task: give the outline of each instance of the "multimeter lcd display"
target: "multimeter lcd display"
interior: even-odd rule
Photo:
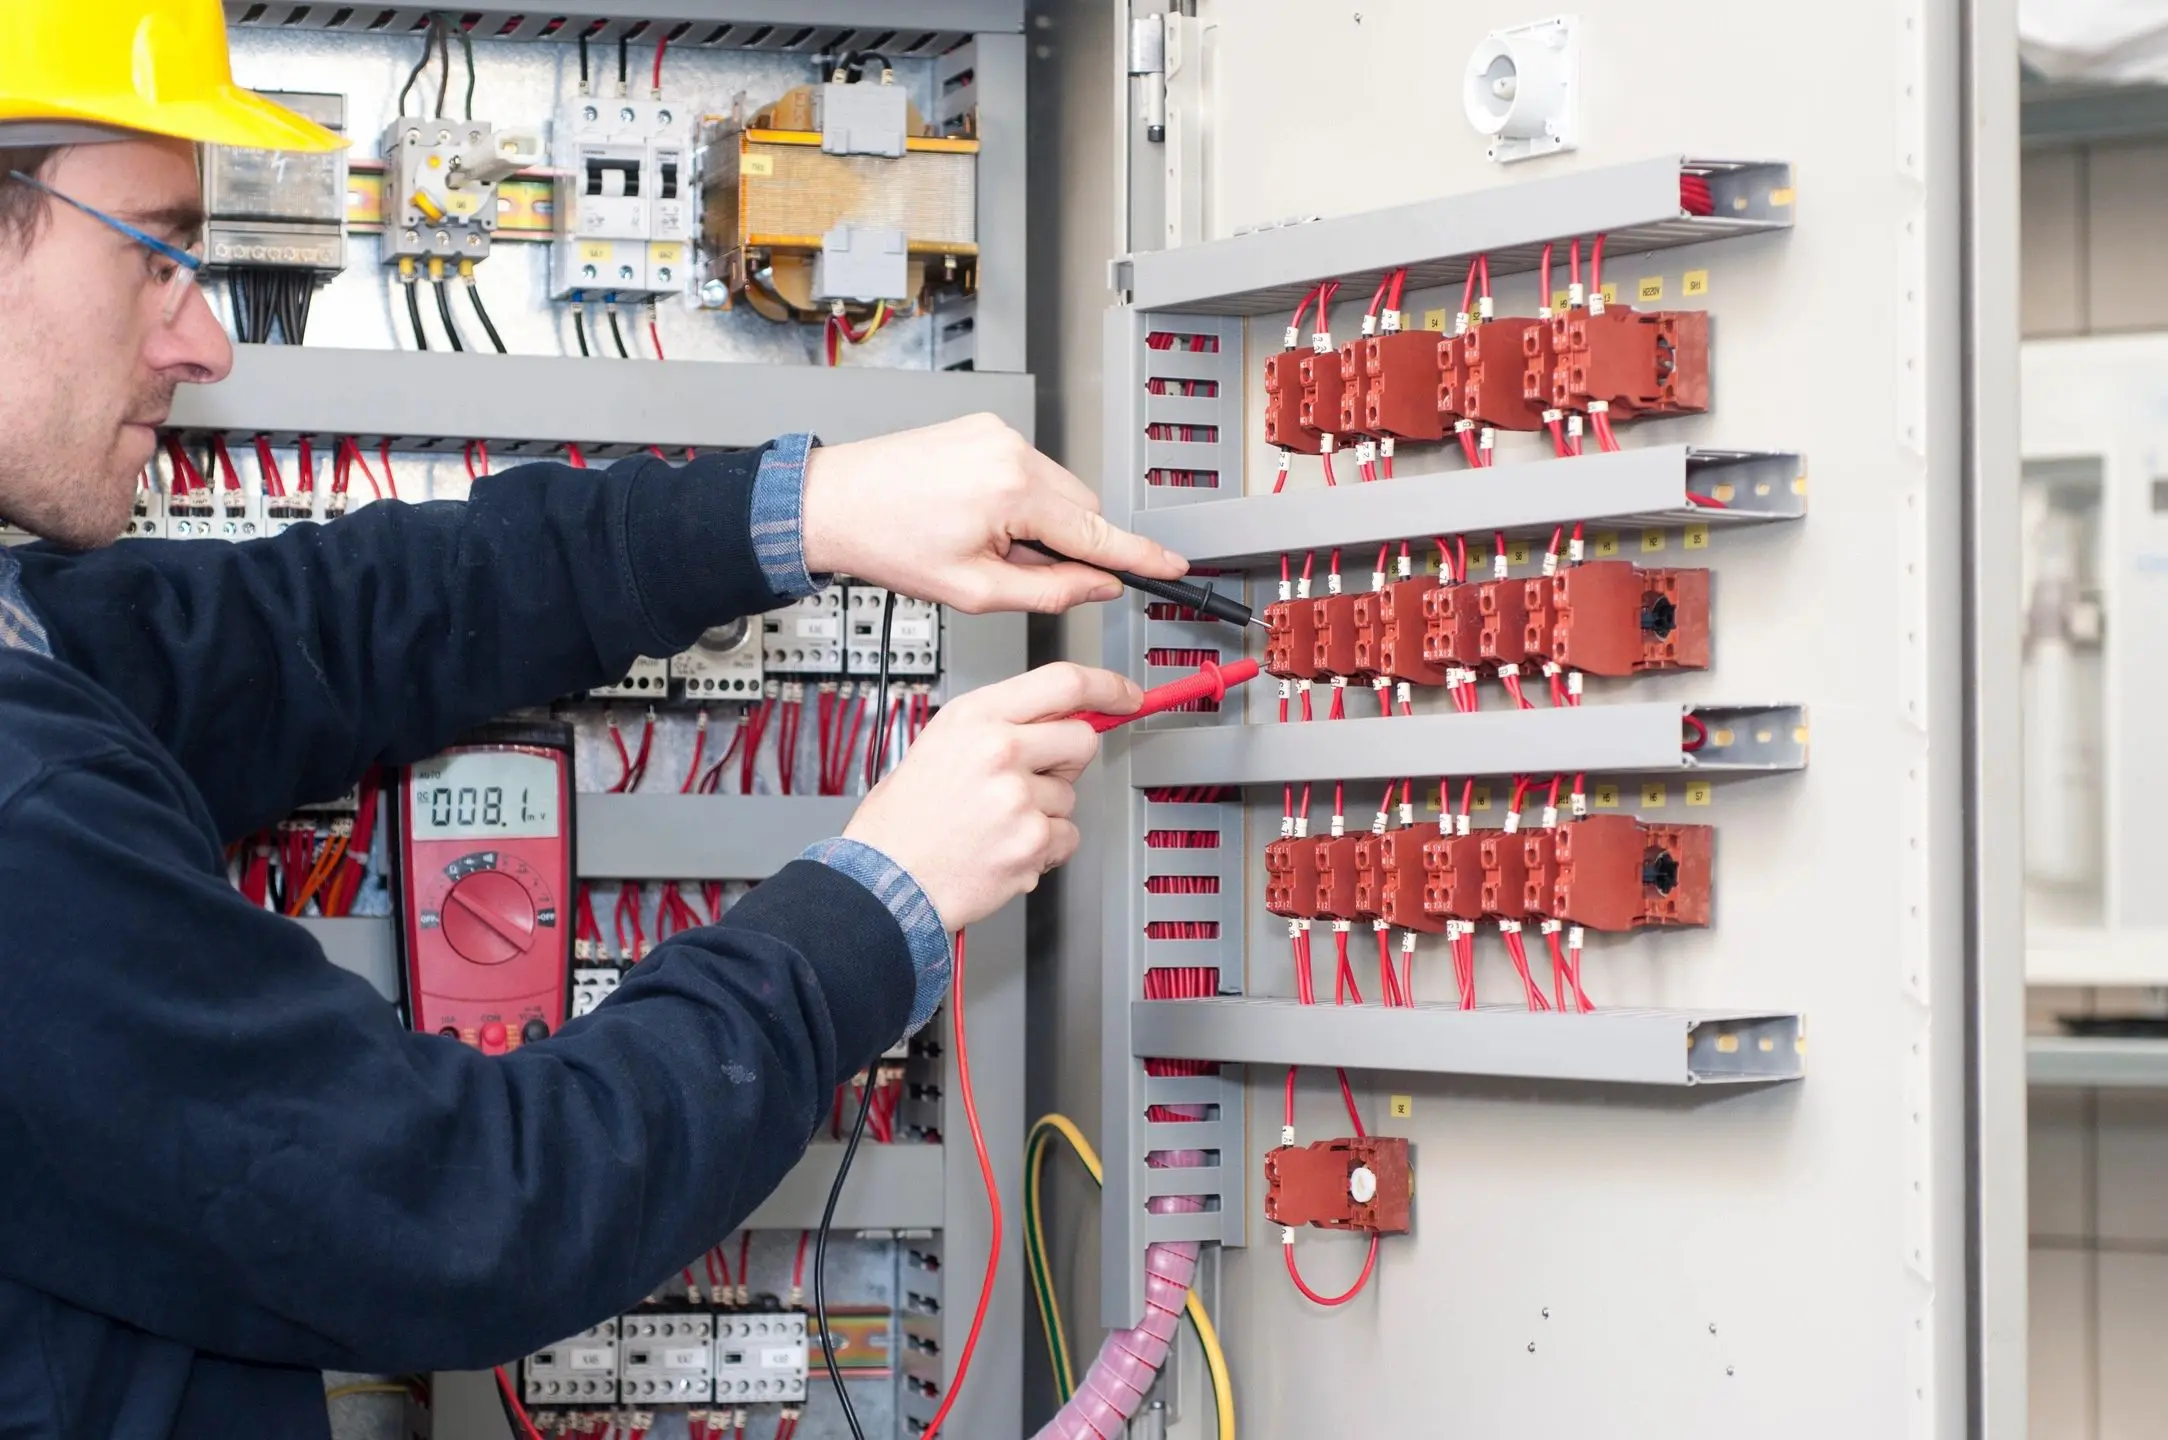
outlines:
[[[559,827],[557,766],[547,758],[528,754],[476,751],[456,754],[419,764],[410,772],[412,838],[418,841],[544,838],[557,835]]]

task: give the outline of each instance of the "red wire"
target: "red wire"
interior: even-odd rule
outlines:
[[[981,1127],[970,1075],[963,1003],[966,953],[965,932],[958,931],[954,947],[954,1000],[950,1005],[956,1066],[968,1128],[989,1201],[991,1232],[987,1266],[973,1320],[958,1359],[955,1377],[924,1433],[924,1440],[934,1440],[961,1392],[992,1300],[999,1267],[1003,1237],[1002,1209],[997,1180]]]
[[[1318,1294],[1303,1279],[1297,1266],[1293,1243],[1284,1243],[1282,1247],[1287,1271],[1294,1285],[1302,1295],[1313,1303],[1328,1308],[1344,1305],[1356,1297],[1367,1283],[1373,1271],[1378,1250],[1379,1237],[1374,1231],[1370,1238],[1366,1257],[1362,1270],[1351,1286],[1338,1296],[1329,1297]]]
[[[657,322],[651,318],[648,324],[648,328],[656,359],[661,361],[666,359]]]
[[[395,500],[399,498],[396,482],[391,461],[391,443],[387,440],[380,444],[380,463],[384,471],[386,487],[389,491],[391,498]]]
[[[664,33],[658,40],[654,57],[652,83],[651,88],[658,93],[662,88],[662,73],[665,53],[669,42],[668,34]]]
[[[506,1406],[515,1419],[520,1435],[519,1440],[542,1440],[540,1433],[522,1405],[505,1367],[499,1366],[494,1371],[497,1386]]]

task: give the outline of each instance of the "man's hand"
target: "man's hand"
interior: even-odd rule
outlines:
[[[1168,579],[1184,575],[1187,561],[1153,542],[1110,526],[1100,515],[1097,497],[1077,478],[1043,455],[995,416],[977,415],[926,428],[813,451],[806,469],[802,536],[807,567],[813,574],[845,574],[968,613],[1011,611],[1060,612],[1085,601],[1118,599],[1122,586],[1094,565]],[[1086,564],[1052,563],[1012,544],[1030,538]]]
[[[1084,721],[1065,718],[1080,709],[1130,714],[1142,701],[1136,684],[1111,672],[1059,662],[968,694],[944,706],[901,764],[866,796],[846,829],[844,837],[875,847],[907,870],[925,892],[946,929],[955,931],[986,917],[1017,896],[1035,890],[1043,873],[1067,861],[1078,848],[1074,783],[1098,752],[1099,738]]]

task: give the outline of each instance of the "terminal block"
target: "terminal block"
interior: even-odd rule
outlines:
[[[699,218],[699,201],[692,185],[693,116],[689,107],[672,102],[594,96],[577,98],[557,119],[555,134],[557,181],[555,204],[560,232],[552,249],[552,295],[558,299],[613,294],[621,298],[665,295],[684,290],[693,278],[691,250]]]
[[[613,1318],[527,1357],[522,1366],[522,1393],[528,1405],[579,1406],[616,1404],[618,1396],[620,1320]]]
[[[1596,930],[1618,932],[1649,926],[1705,926],[1710,920],[1714,830],[1706,825],[1649,826],[1625,815],[1594,815],[1557,828],[1528,831],[1521,840],[1526,864],[1525,893],[1527,912]]]
[[[844,630],[842,587],[832,587],[768,614],[763,621],[764,639],[763,664],[768,676],[835,676],[844,670]]]
[[[1305,1146],[1282,1145],[1267,1152],[1265,1216],[1274,1224],[1389,1234],[1406,1233],[1410,1227],[1413,1185],[1410,1143],[1405,1137],[1373,1136],[1325,1140]]]
[[[1441,833],[1423,842],[1421,853],[1424,874],[1422,903],[1425,913],[1443,921],[1450,918],[1474,923],[1486,914],[1483,896],[1484,872],[1482,849],[1485,837],[1479,834],[1447,834],[1441,825]]]
[[[1481,832],[1479,839],[1479,859],[1482,875],[1479,899],[1483,915],[1507,920],[1528,920],[1538,913],[1526,902],[1529,891],[1529,859],[1526,842],[1531,834],[1546,832],[1497,831]]]
[[[1525,345],[1528,332],[1547,323],[1540,320],[1520,317],[1503,317],[1473,326],[1453,342],[1459,351],[1461,372],[1454,411],[1461,417],[1483,426],[1512,431],[1534,431],[1543,428],[1546,405],[1527,398]],[[1446,397],[1441,385],[1441,410]]]
[[[1429,914],[1424,905],[1425,874],[1423,833],[1410,827],[1359,836],[1357,851],[1358,874],[1357,907],[1365,914],[1397,928],[1435,934],[1444,928],[1444,916]]]
[[[593,1012],[621,983],[621,972],[615,968],[577,967],[572,972],[571,1016],[576,1017]]]
[[[1316,653],[1317,636],[1314,601],[1280,601],[1266,606],[1263,617],[1268,628],[1264,671],[1282,679],[1313,680],[1319,678]]]
[[[1350,834],[1312,839],[1313,861],[1317,874],[1315,914],[1320,918],[1351,921],[1367,917],[1357,901],[1360,869],[1357,853],[1358,837]]]
[[[1422,597],[1426,625],[1422,653],[1425,661],[1441,667],[1473,669],[1481,660],[1482,615],[1477,587],[1463,584],[1437,586]]]
[[[1339,351],[1325,350],[1301,354],[1298,365],[1302,394],[1298,415],[1302,427],[1322,434],[1334,434],[1340,418],[1343,383]]]
[[[890,675],[924,679],[938,676],[941,669],[941,612],[938,604],[897,595],[890,625],[889,665]],[[846,589],[844,607],[846,626],[846,673],[851,676],[872,677],[879,675],[883,610],[889,593],[884,588],[853,584]]]
[[[1415,685],[1439,685],[1445,681],[1443,667],[1427,658],[1425,642],[1429,623],[1425,613],[1425,598],[1440,587],[1437,577],[1419,576],[1387,584],[1383,589],[1355,596],[1356,664],[1361,672]]]
[[[1316,668],[1322,675],[1353,678],[1365,674],[1358,660],[1356,646],[1355,594],[1342,593],[1310,601],[1315,634],[1313,653]]]
[[[1529,654],[1526,595],[1527,582],[1506,579],[1485,582],[1475,587],[1480,623],[1477,651],[1480,660],[1491,665],[1520,665]]]
[[[1527,650],[1567,668],[1603,676],[1625,676],[1644,671],[1707,668],[1710,662],[1710,572],[1705,569],[1640,570],[1627,561],[1595,561],[1524,582],[1527,611]]]
[[[385,166],[382,258],[386,265],[426,258],[479,261],[489,254],[498,214],[496,184],[521,169],[541,164],[545,153],[539,131],[497,128],[488,122],[401,117],[386,129],[381,151]]]
[[[623,1403],[678,1404],[709,1401],[714,1396],[717,1360],[716,1318],[703,1313],[639,1313],[621,1318],[619,1397]]]
[[[589,698],[604,699],[639,699],[657,701],[668,698],[670,679],[670,665],[665,659],[642,657],[635,660],[632,667],[620,681],[587,691]]]
[[[1452,347],[1449,338],[1438,332],[1416,329],[1366,337],[1343,350],[1343,431],[1415,441],[1436,441],[1445,437],[1448,420],[1439,407],[1441,353]],[[1355,351],[1355,363],[1350,365],[1348,351]]]
[[[744,617],[705,631],[690,648],[669,661],[669,674],[687,700],[696,701],[739,699],[758,700],[764,681],[762,633],[758,620]]]
[[[1287,348],[1266,358],[1264,375],[1266,440],[1271,445],[1304,454],[1319,454],[1322,449],[1322,438],[1317,431],[1306,427],[1303,415],[1304,390],[1300,365],[1312,352]]]
[[[167,500],[161,491],[137,491],[131,515],[124,533],[128,538],[161,538],[165,536]],[[0,522],[0,544],[14,543],[4,522]],[[22,538],[29,539],[26,531]]]
[[[714,1347],[714,1397],[717,1403],[759,1404],[796,1402],[805,1399],[808,1368],[808,1318],[801,1312],[775,1312],[721,1317],[716,1324]]]
[[[1269,914],[1292,919],[1312,919],[1318,917],[1319,873],[1317,859],[1317,840],[1306,837],[1276,839],[1265,846],[1265,905]]]
[[[1598,402],[1607,403],[1616,418],[1705,412],[1709,402],[1709,316],[1705,311],[1637,312],[1625,307],[1609,307],[1597,313],[1578,311],[1554,317],[1550,324],[1552,350],[1548,401],[1550,408],[1584,410]]]

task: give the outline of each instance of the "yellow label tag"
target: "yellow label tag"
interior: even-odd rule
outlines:
[[[1667,801],[1667,785],[1661,781],[1650,781],[1644,783],[1641,790],[1640,803],[1642,808],[1649,809],[1663,808]]]
[[[1591,539],[1591,553],[1598,558],[1613,558],[1618,555],[1620,548],[1619,536],[1614,532],[1598,532]]]
[[[1611,282],[1602,286],[1602,296],[1606,305],[1615,305],[1618,300],[1619,290],[1616,282]]]
[[[1686,271],[1682,278],[1682,295],[1688,298],[1706,296],[1709,291],[1709,272],[1704,269]]]
[[[444,206],[446,213],[469,218],[478,212],[481,202],[481,196],[471,193],[455,192],[447,195]]]
[[[1467,562],[1471,572],[1479,568],[1486,567],[1490,564],[1490,553],[1487,547],[1471,546],[1467,553]]]
[[[1599,782],[1593,788],[1591,794],[1591,802],[1594,808],[1618,808],[1620,796],[1617,784],[1610,782]]]
[[[1686,550],[1697,550],[1709,548],[1709,527],[1705,524],[1688,524],[1684,527],[1682,545]]]
[[[1507,557],[1510,566],[1522,566],[1529,563],[1531,556],[1530,543],[1526,539],[1508,542]]]
[[[1389,1097],[1389,1114],[1391,1118],[1403,1119],[1412,1117],[1412,1095],[1396,1094]]]
[[[680,243],[663,243],[659,242],[650,244],[649,257],[652,264],[659,265],[680,265],[684,263],[685,255],[685,247]]]
[[[1684,803],[1690,807],[1704,807],[1711,804],[1713,784],[1707,780],[1688,780],[1684,786]]]
[[[1554,292],[1551,301],[1551,307],[1554,312],[1561,312],[1569,308],[1570,294],[1566,289]]]
[[[1441,308],[1426,309],[1423,314],[1423,325],[1426,330],[1436,332],[1443,332],[1447,330],[1449,312]]]
[[[1769,204],[1775,208],[1782,208],[1791,206],[1795,199],[1795,192],[1790,186],[1772,189],[1769,195]]]
[[[1490,790],[1486,784],[1479,783],[1473,787],[1471,804],[1470,808],[1475,811],[1486,811],[1490,808],[1491,800]]]
[[[1663,551],[1667,544],[1666,532],[1660,529],[1642,530],[1640,537],[1640,550],[1644,553],[1653,553]]]
[[[1424,573],[1433,574],[1440,573],[1440,559],[1436,554],[1432,554],[1424,560]]]
[[[1661,276],[1641,278],[1637,283],[1637,299],[1642,302],[1661,301],[1664,293],[1664,281]]]
[[[774,157],[764,154],[745,154],[741,161],[741,175],[750,178],[765,178],[772,177],[774,173]]]
[[[1443,809],[1442,786],[1432,786],[1427,789],[1424,802],[1425,809],[1430,812],[1437,813]]]
[[[607,263],[613,258],[614,248],[610,241],[581,241],[578,247],[578,257],[582,263]]]

